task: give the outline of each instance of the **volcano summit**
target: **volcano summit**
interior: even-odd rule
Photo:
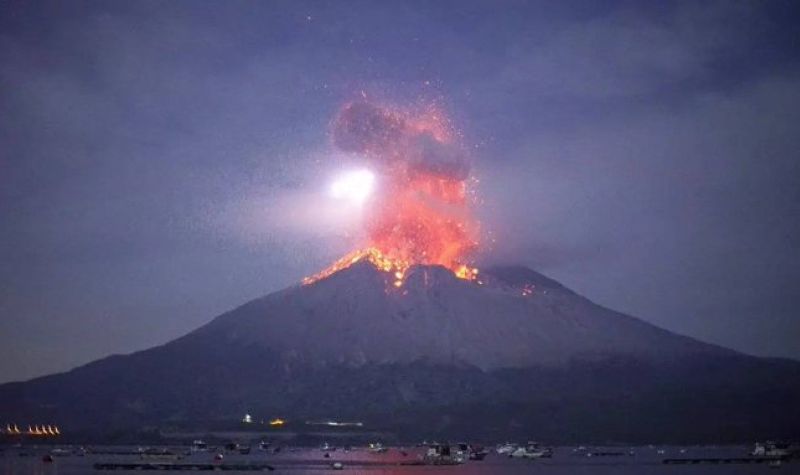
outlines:
[[[65,373],[0,386],[0,418],[13,422],[44,420],[58,424],[64,431],[134,429],[147,425],[193,426],[202,421],[235,421],[245,413],[303,421],[317,418],[358,420],[407,440],[422,437],[487,438],[537,437],[555,441],[736,441],[796,435],[800,417],[794,405],[800,398],[800,364],[792,361],[755,358],[669,332],[595,304],[545,276],[523,267],[500,267],[481,270],[480,281],[460,279],[445,267],[420,265],[409,268],[402,287],[393,286],[394,276],[365,259],[311,283],[294,286],[252,301],[163,346],[124,356],[112,356]]]

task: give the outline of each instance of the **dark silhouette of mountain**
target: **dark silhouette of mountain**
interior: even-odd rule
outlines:
[[[548,278],[524,267],[501,267],[483,270],[477,282],[464,281],[442,267],[422,266],[411,268],[401,289],[392,287],[393,277],[363,261],[310,285],[294,286],[250,302],[165,345],[128,355],[115,355],[64,373],[0,386],[0,421],[56,423],[66,431],[125,431],[150,426],[196,426],[205,421],[238,421],[246,412],[260,418],[361,420],[368,427],[394,432],[398,438],[438,437],[495,439],[534,438],[552,441],[719,442],[796,437],[800,429],[800,363],[788,360],[756,358],[675,334],[595,304]]]

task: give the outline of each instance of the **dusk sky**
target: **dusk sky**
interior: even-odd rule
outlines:
[[[511,263],[530,266],[596,302],[676,332],[755,355],[800,358],[800,28],[800,4],[794,1],[698,2],[251,1],[26,2],[0,0],[0,381],[20,380],[67,369],[113,353],[126,353],[168,342],[246,301],[297,283],[355,247],[358,212],[327,196],[331,179],[353,165],[330,141],[330,123],[345,103],[362,97],[397,105],[435,104],[449,114],[470,154],[485,244],[475,257],[478,264]]]

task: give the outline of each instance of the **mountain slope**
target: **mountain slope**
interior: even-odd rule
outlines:
[[[484,270],[478,283],[458,279],[441,267],[419,267],[411,269],[402,288],[393,288],[392,277],[362,262],[312,284],[287,288],[234,309],[193,332],[163,346],[125,356],[112,356],[66,373],[0,386],[0,420],[24,424],[57,422],[68,430],[128,429],[151,425],[196,425],[208,420],[235,420],[247,411],[259,417],[281,416],[302,420],[313,418],[356,418],[406,437],[435,436],[504,438],[533,436],[555,440],[721,441],[797,435],[800,419],[793,402],[800,399],[800,363],[755,358],[667,332],[639,320],[596,305],[542,275],[518,266]]]
[[[285,362],[299,360],[313,364],[343,364],[356,366],[368,363],[407,363],[424,360],[431,363],[473,365],[485,370],[516,367],[563,365],[572,359],[624,355],[654,359],[667,359],[699,353],[728,353],[722,349],[670,333],[636,319],[600,307],[533,271],[510,268],[493,269],[478,283],[459,279],[444,268],[421,266],[412,268],[402,288],[393,289],[391,277],[367,262],[361,262],[309,286],[293,287],[252,302],[217,319],[188,337],[200,339],[211,335],[233,345],[257,345],[277,351]]]

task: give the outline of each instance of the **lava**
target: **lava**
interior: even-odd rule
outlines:
[[[369,247],[351,252],[338,260],[325,269],[314,275],[303,279],[303,284],[309,284],[327,277],[360,261],[365,259],[377,268],[382,271],[393,274],[395,286],[401,286],[406,272],[412,263],[399,259],[394,259],[384,254],[378,249],[374,247]]]
[[[379,269],[392,274],[394,286],[401,287],[408,268],[416,264],[445,266],[461,279],[476,280],[478,270],[468,265],[469,257],[478,246],[478,223],[471,213],[468,189],[469,164],[465,150],[457,141],[458,135],[445,114],[432,106],[416,112],[360,101],[345,105],[331,124],[333,144],[340,149],[361,156],[378,175],[381,181],[380,189],[365,202],[367,243],[364,247],[348,254],[317,274],[302,280],[307,284],[328,276],[365,258]]]

